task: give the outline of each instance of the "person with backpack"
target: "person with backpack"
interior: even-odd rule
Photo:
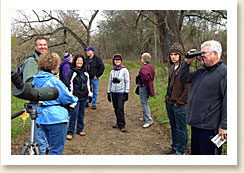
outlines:
[[[40,55],[46,53],[48,50],[48,45],[47,41],[45,37],[38,37],[35,39],[34,46],[35,50],[33,55],[32,55],[26,59],[22,66],[21,71],[23,75],[23,82],[32,85],[33,78],[40,70],[38,67],[38,63],[39,57]],[[35,135],[34,140],[39,144],[40,152],[41,155],[45,154],[49,149],[49,145],[47,140],[42,129],[40,127],[38,123],[35,123]]]
[[[59,95],[56,100],[46,101],[39,101],[43,104],[41,107],[37,107],[38,117],[36,120],[37,123],[44,132],[46,138],[49,144],[50,148],[48,155],[62,155],[66,139],[67,131],[67,124],[69,120],[68,112],[65,106],[72,104],[74,105],[78,100],[78,98],[72,95],[62,81],[59,80],[55,75],[58,70],[60,62],[60,57],[56,53],[48,52],[41,55],[38,61],[38,66],[41,70],[38,74],[34,76],[33,83],[35,86],[35,88],[44,87],[54,87],[58,89]]]
[[[136,84],[140,85],[139,86],[139,93],[141,102],[143,109],[143,117],[140,118],[140,121],[144,121],[143,128],[147,128],[153,124],[153,120],[151,116],[150,108],[148,104],[148,102],[149,96],[154,97],[155,95],[153,82],[155,75],[155,71],[151,64],[150,63],[151,59],[151,55],[148,53],[143,53],[141,57],[141,60],[142,66],[140,69],[139,73],[136,78]]]
[[[59,71],[59,75],[61,82],[62,80],[64,84],[65,83],[66,75],[69,70],[70,70],[70,66],[72,61],[72,54],[68,53],[65,53],[64,56],[64,61],[60,64]]]
[[[186,120],[186,107],[188,95],[190,87],[190,83],[185,83],[180,80],[180,72],[182,68],[184,54],[182,45],[178,43],[175,43],[170,47],[169,52],[169,56],[170,64],[172,64],[168,71],[168,83],[167,92],[165,98],[166,108],[168,116],[169,122],[170,120],[171,132],[172,142],[171,147],[167,152],[166,150],[166,154],[169,154],[184,155],[185,152],[187,147],[188,141],[188,134]]]
[[[94,49],[93,47],[89,47],[85,49],[87,56],[87,57],[85,60],[86,64],[86,68],[89,75],[90,81],[92,85],[93,94],[92,101],[92,110],[94,110],[96,109],[98,93],[99,83],[99,78],[103,73],[105,68],[103,62],[101,58],[94,54]],[[89,100],[87,100],[87,104],[86,107],[89,107]]]
[[[112,127],[115,128],[120,128],[121,132],[126,132],[125,123],[126,125],[124,114],[124,103],[128,100],[128,96],[130,85],[130,79],[129,72],[126,67],[122,65],[122,60],[123,62],[122,56],[119,54],[115,54],[113,57],[112,61],[113,65],[113,68],[110,74],[108,85],[108,91],[107,95],[108,101],[113,103],[114,110],[116,117],[116,124]],[[112,95],[112,100],[111,98]]]
[[[88,97],[92,97],[92,93],[93,94],[90,90],[90,84],[89,75],[86,71],[85,64],[85,60],[83,56],[84,55],[79,54],[74,57],[74,58],[71,64],[71,67],[66,76],[66,80],[65,83],[69,90],[72,94],[78,97],[78,99],[79,99],[75,108],[72,112],[70,116],[69,125],[66,138],[72,141],[75,130],[76,119],[77,121],[77,126],[76,130],[78,135],[82,136],[86,135],[84,131],[84,118],[85,108],[87,101]]]
[[[48,46],[46,38],[42,37],[37,37],[35,40],[35,44],[34,46],[35,50],[34,54],[27,58],[23,64],[22,68],[23,78],[23,82],[31,84],[31,83],[33,80],[33,76],[37,74],[40,70],[38,68],[38,60],[40,55],[46,53],[48,50]]]

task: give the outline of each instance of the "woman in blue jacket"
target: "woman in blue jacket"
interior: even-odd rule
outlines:
[[[77,119],[77,133],[81,136],[85,136],[84,127],[84,115],[85,111],[86,101],[88,99],[88,95],[91,99],[92,95],[92,92],[90,92],[90,86],[89,75],[86,71],[85,66],[85,60],[83,56],[79,54],[74,57],[74,58],[71,64],[71,67],[66,76],[66,81],[65,83],[66,85],[73,95],[77,96],[79,100],[75,108],[71,114],[70,117],[69,125],[67,134],[67,138],[68,140],[72,140],[74,134],[76,121]]]
[[[68,116],[68,112],[64,105],[78,102],[78,98],[74,96],[69,92],[67,88],[62,82],[62,81],[55,77],[56,72],[57,73],[60,62],[59,56],[55,53],[48,52],[41,55],[38,61],[38,66],[41,72],[34,76],[33,83],[35,86],[35,88],[44,87],[53,87],[57,88],[59,92],[59,96],[56,100],[50,101],[39,101],[44,105],[41,107],[37,107],[37,112],[41,112],[35,122],[40,125],[40,126],[44,132],[49,144],[50,149],[47,155],[62,155],[66,139],[67,130]]]

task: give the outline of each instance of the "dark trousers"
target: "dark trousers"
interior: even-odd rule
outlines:
[[[195,127],[191,127],[191,154],[194,155],[221,155],[222,150],[222,146],[219,148],[216,147],[211,140],[218,132],[216,130],[212,130],[200,129]]]
[[[122,99],[124,99],[124,95],[122,94],[112,93],[112,100],[115,114],[117,119],[117,123],[120,128],[125,128],[125,123],[126,125],[125,121],[124,114],[124,104],[126,102]]]

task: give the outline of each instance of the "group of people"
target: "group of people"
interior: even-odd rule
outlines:
[[[167,93],[165,97],[166,107],[171,128],[172,144],[167,154],[183,155],[186,150],[188,142],[188,135],[187,124],[191,125],[191,154],[203,155],[206,154],[221,154],[222,147],[218,148],[210,141],[216,134],[220,135],[222,140],[227,138],[226,90],[227,84],[227,70],[221,59],[222,48],[219,42],[212,40],[202,44],[201,49],[202,67],[194,71],[190,70],[191,62],[197,57],[191,58],[184,58],[183,48],[181,44],[177,43],[173,44],[169,50],[169,58],[172,65],[169,69]],[[48,47],[47,40],[43,37],[39,37],[35,39],[35,50],[34,55],[26,60],[23,65],[23,81],[31,84],[35,87],[56,87],[59,92],[59,96],[56,100],[50,101],[42,101],[43,106],[37,107],[38,115],[35,126],[35,140],[39,145],[41,154],[56,155],[62,155],[64,148],[65,140],[72,140],[76,129],[76,133],[81,136],[85,136],[84,127],[84,119],[85,109],[92,102],[91,109],[96,111],[99,83],[99,79],[104,71],[104,65],[102,59],[95,55],[93,46],[85,49],[87,57],[79,54],[74,57],[69,53],[64,53],[64,60],[61,64],[60,58],[56,53],[48,52]],[[119,54],[115,54],[112,59],[113,68],[110,74],[108,85],[107,100],[112,103],[117,122],[111,127],[120,129],[123,132],[127,132],[124,109],[124,105],[128,98],[130,87],[130,75],[128,69],[122,65],[123,57]],[[140,97],[143,110],[143,114],[139,120],[144,122],[143,128],[148,128],[154,123],[148,103],[149,96],[155,97],[153,81],[155,76],[155,71],[150,62],[152,56],[148,53],[142,53],[141,58],[142,66],[136,78],[137,89],[137,93]],[[193,48],[190,52],[197,51]]]

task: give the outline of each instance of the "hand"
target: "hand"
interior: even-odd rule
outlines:
[[[127,101],[128,99],[128,93],[124,93],[124,96],[123,101]]]
[[[181,105],[181,104],[177,102],[173,105],[176,107],[180,107]]]
[[[59,74],[58,72],[55,76],[56,78],[60,79]]]
[[[110,103],[111,101],[111,94],[109,93],[107,93],[107,98]]]
[[[194,60],[197,58],[195,57],[193,58],[185,58],[185,61],[189,64]],[[192,49],[187,52],[188,53],[197,51],[196,50],[196,49]]]
[[[169,98],[170,97],[166,95],[165,98],[164,102],[167,102]]]
[[[221,140],[223,140],[227,138],[227,130],[226,130],[219,128],[219,132],[218,133],[220,137],[221,135]]]

